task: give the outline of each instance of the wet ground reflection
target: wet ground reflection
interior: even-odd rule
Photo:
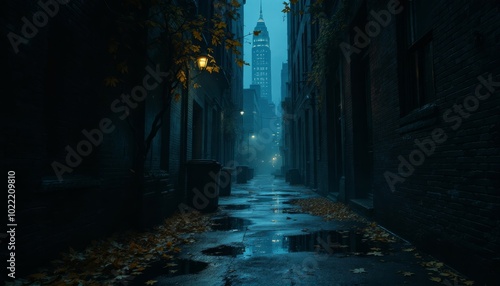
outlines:
[[[246,227],[251,224],[251,220],[227,216],[222,216],[224,217],[219,217],[212,219],[212,222],[211,227],[213,230],[224,231],[237,231],[246,230]]]
[[[241,244],[239,245],[221,245],[216,247],[203,250],[202,253],[206,255],[219,256],[230,256],[235,257],[240,254],[241,254],[245,251],[245,247]]]
[[[383,249],[383,246],[364,240],[361,232],[354,230],[340,230],[338,231],[326,230],[294,235],[284,235],[280,233],[272,233],[268,235],[261,236],[248,236],[245,245],[244,257],[248,257],[256,255],[275,254],[295,252],[317,252],[331,254],[352,254],[361,255],[371,251],[375,247]]]

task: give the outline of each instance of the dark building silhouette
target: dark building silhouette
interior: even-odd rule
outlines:
[[[164,103],[162,95],[167,91],[160,85],[149,91],[143,101],[127,108],[121,97],[131,93],[137,85],[154,84],[154,78],[161,78],[166,57],[165,47],[143,49],[140,43],[155,36],[155,29],[126,31],[126,36],[122,40],[134,50],[129,59],[127,76],[131,78],[131,85],[118,89],[102,84],[116,69],[109,51],[110,40],[121,33],[117,26],[117,15],[125,8],[120,1],[92,1],[60,4],[58,11],[29,41],[18,46],[18,50],[6,43],[6,88],[10,95],[6,102],[8,122],[2,141],[4,148],[2,152],[4,167],[16,171],[17,187],[17,208],[16,217],[18,221],[16,264],[20,277],[37,264],[44,264],[69,246],[77,248],[118,230],[151,227],[176,210],[185,197],[185,163],[194,158],[214,159],[224,164],[234,160],[236,133],[231,120],[237,119],[243,103],[242,71],[223,45],[215,49],[213,56],[222,69],[220,73],[210,73],[200,71],[192,65],[186,71],[188,79],[195,78],[200,87],[195,89],[190,79],[186,89],[177,88],[180,97]],[[32,15],[42,9],[35,3],[6,2],[4,12],[5,17],[4,34],[21,32],[23,15]],[[166,104],[168,108],[162,116],[163,123],[146,154],[141,155],[139,151],[161,109]],[[181,5],[194,15],[199,14],[211,19],[215,9],[208,1],[189,1]],[[229,29],[239,39],[243,34],[243,19],[227,22]],[[243,4],[238,13],[243,16]],[[131,12],[148,11],[143,8]]]
[[[498,281],[500,242],[498,238],[499,228],[500,127],[499,106],[500,57],[496,54],[500,47],[498,32],[500,23],[498,13],[500,7],[497,2],[443,1],[332,1],[324,1],[323,11],[339,21],[333,27],[343,26],[332,39],[324,63],[325,68],[321,84],[315,85],[306,76],[312,72],[312,47],[321,33],[308,14],[298,13],[313,1],[299,1],[288,16],[289,38],[289,90],[283,104],[290,125],[291,147],[288,169],[297,169],[304,184],[333,199],[346,202],[417,245],[444,259],[448,263],[479,281],[495,285]]]

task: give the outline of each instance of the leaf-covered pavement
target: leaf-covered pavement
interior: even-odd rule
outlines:
[[[155,262],[163,261],[167,268],[171,266],[171,271],[175,271],[176,259],[183,245],[195,243],[194,234],[210,230],[210,216],[193,212],[185,214],[177,214],[165,220],[164,224],[158,227],[154,231],[142,233],[124,233],[99,241],[95,241],[84,250],[78,251],[71,249],[63,254],[49,267],[31,275],[25,279],[21,279],[6,285],[129,285],[142,279],[137,279],[143,272]],[[375,223],[369,221],[355,213],[345,204],[333,202],[324,198],[295,199],[291,203],[301,207],[299,211],[322,217],[326,220],[353,221],[360,222],[362,226],[356,230],[362,233],[363,240],[375,243],[378,247],[371,247],[369,251],[362,253],[352,253],[352,255],[371,257],[378,259],[382,262],[391,253],[386,249],[397,248],[399,252],[405,253],[422,267],[422,271],[415,271],[408,269],[401,269],[394,275],[402,275],[409,281],[418,275],[427,274],[429,284],[456,286],[461,285],[474,285],[474,281],[468,280],[441,262],[425,254],[418,251],[415,247],[401,244],[401,240]],[[363,275],[371,271],[367,268],[360,265],[350,270],[351,275]],[[157,280],[148,280],[142,283],[146,285],[155,285]]]
[[[88,285],[92,286],[103,285],[126,285],[130,283],[155,261],[163,260],[168,264],[174,264],[176,255],[181,251],[181,246],[195,242],[193,234],[210,230],[210,217],[196,212],[182,214],[178,213],[166,219],[164,223],[151,232],[137,233],[121,233],[102,241],[93,241],[91,245],[82,251],[71,249],[52,262],[52,266],[31,275],[26,279],[19,279],[6,285]],[[146,285],[154,285],[157,281],[151,280],[146,282]]]
[[[394,243],[402,241],[378,225],[374,222],[371,222],[352,211],[349,207],[342,203],[334,202],[322,197],[317,198],[299,199],[289,202],[301,207],[301,212],[308,213],[316,216],[320,216],[327,220],[352,221],[365,223],[365,227],[362,230],[364,240],[368,240],[372,242],[388,244]],[[430,256],[419,253],[415,247],[406,247],[401,249],[402,252],[412,252],[416,262],[426,270],[430,281],[438,285],[456,286],[463,285],[469,286],[474,285],[474,281],[467,279],[457,272],[443,263]],[[363,255],[383,257],[384,255],[380,248],[371,248],[369,252],[364,253]],[[349,270],[354,274],[358,274],[367,273],[364,267],[360,267]],[[401,270],[398,273],[406,277],[413,277],[415,273]],[[354,253],[354,255],[361,255],[361,253]]]

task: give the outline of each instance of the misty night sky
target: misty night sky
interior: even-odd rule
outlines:
[[[274,103],[278,106],[281,100],[281,71],[282,63],[287,62],[287,27],[286,14],[281,12],[284,6],[282,0],[262,0],[263,17],[269,32],[270,37],[272,65],[271,67],[272,77],[272,95]],[[259,17],[260,4],[260,0],[247,0],[244,6],[244,35],[252,32],[256,25]],[[246,36],[244,43],[244,57],[245,61],[251,64],[252,60],[251,48],[252,36]],[[251,66],[245,66],[244,71],[244,88],[248,88],[252,81],[251,70]]]

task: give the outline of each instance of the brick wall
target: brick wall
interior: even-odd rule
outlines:
[[[373,178],[374,201],[376,218],[382,223],[410,240],[442,257],[450,264],[481,281],[498,281],[493,274],[499,270],[498,257],[500,250],[500,197],[500,167],[499,131],[500,107],[499,88],[487,99],[478,101],[477,110],[470,112],[470,117],[462,119],[461,125],[455,131],[451,127],[456,122],[446,122],[442,116],[455,104],[464,104],[464,99],[475,95],[475,90],[479,83],[478,76],[486,78],[491,74],[497,83],[500,79],[500,60],[496,54],[500,45],[499,22],[499,5],[493,1],[443,1],[436,4],[432,12],[433,58],[435,93],[428,100],[430,107],[412,112],[404,117],[400,117],[398,63],[397,35],[397,21],[393,20],[388,27],[383,28],[378,36],[372,38],[368,53],[370,64],[371,87],[370,91],[372,112],[374,153]],[[443,128],[448,138],[442,143],[437,144],[433,154],[425,157],[425,161],[402,183],[396,184],[396,190],[392,193],[384,176],[386,170],[398,174],[399,154],[407,160],[410,153],[417,148],[414,141],[429,138],[435,128]],[[347,127],[347,186],[348,194],[354,195],[354,168],[352,135],[356,132],[352,123],[353,113],[350,89],[355,80],[350,78],[349,67],[346,63],[344,69]],[[386,3],[368,3],[367,11],[385,9]]]
[[[104,87],[103,80],[113,68],[107,50],[113,27],[111,12],[106,4],[100,1],[73,1],[61,6],[57,14],[26,44],[21,44],[17,55],[7,42],[7,93],[12,95],[7,98],[8,109],[3,122],[8,122],[5,132],[5,148],[2,152],[6,159],[7,167],[16,171],[17,179],[18,257],[17,270],[29,272],[33,266],[45,264],[61,251],[67,250],[70,245],[75,248],[82,247],[92,239],[100,238],[120,229],[130,228],[130,223],[137,214],[133,212],[134,192],[131,188],[133,177],[133,162],[136,150],[136,139],[127,122],[119,119],[111,110],[110,102],[121,95],[121,90]],[[114,131],[103,136],[103,142],[69,174],[64,174],[62,183],[58,181],[51,167],[53,160],[64,163],[68,145],[74,148],[85,138],[80,131],[98,128],[101,118],[110,118],[115,127]],[[149,194],[142,202],[150,209],[155,208],[157,213],[143,213],[146,220],[161,217],[176,208],[172,195],[163,191],[169,187],[168,177],[157,172],[155,178],[148,178],[145,182],[144,193]],[[32,5],[7,1],[4,12],[6,25],[2,25],[2,35],[12,32],[19,34],[22,26],[21,18],[25,16],[31,20],[33,14],[41,9],[34,1]],[[172,105],[171,136],[173,153],[180,145],[179,136],[181,126],[176,119],[180,117],[180,102]],[[161,159],[161,135],[154,140],[147,167],[157,170]],[[179,171],[179,151],[170,156],[172,169],[177,177]],[[156,108],[149,106],[146,112],[150,121]],[[147,74],[142,65],[137,72],[139,77]],[[116,8],[113,1],[107,2],[112,8]]]

